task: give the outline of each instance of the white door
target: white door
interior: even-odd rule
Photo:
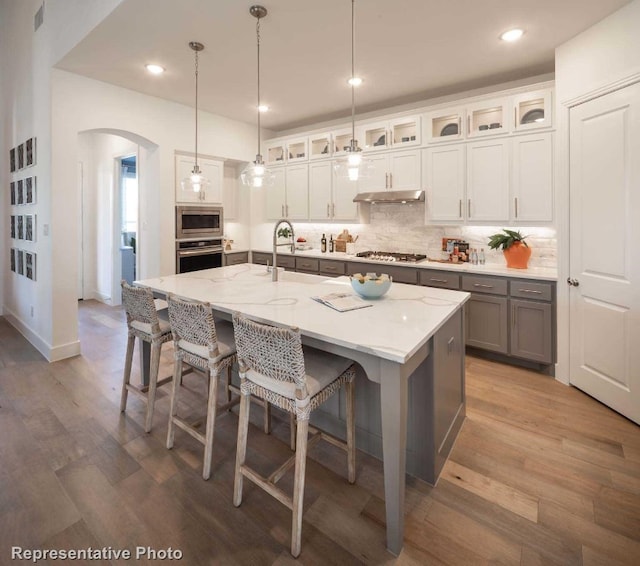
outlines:
[[[198,165],[202,173],[210,183],[208,187],[197,193],[190,190],[183,190],[181,186],[181,181],[189,176],[195,165],[195,157],[180,155],[175,155],[175,167],[176,177],[175,181],[176,191],[176,202],[180,203],[184,202],[221,203],[223,194],[224,164],[222,160],[198,157]]]
[[[429,222],[459,223],[463,221],[466,208],[465,203],[465,147],[462,143],[452,145],[432,147],[424,151],[424,162],[423,169],[427,194],[426,201],[426,217]]]
[[[266,199],[267,219],[272,220],[277,220],[286,217],[285,209],[286,195],[285,169],[281,167],[279,168],[271,168],[275,178],[273,186],[267,187],[263,187],[262,190],[266,191]]]
[[[575,107],[570,110],[570,278],[571,286],[570,315],[570,382],[635,422],[640,423],[640,158],[640,84],[636,84]]]
[[[348,220],[357,221],[359,217],[359,213],[358,204],[352,200],[360,190],[360,181],[352,181],[347,178],[337,176],[334,171],[332,215],[333,220]]]
[[[371,164],[371,168],[367,176],[363,176],[358,180],[359,190],[363,192],[383,191],[387,189],[389,184],[389,162],[387,153],[379,153],[377,154],[367,154],[364,158]]]
[[[513,138],[512,155],[512,220],[519,222],[551,222],[553,218],[553,150],[551,133],[542,133],[517,137]]]
[[[467,149],[467,219],[474,221],[484,221],[503,222],[509,220],[509,140],[504,139],[469,143]]]
[[[309,195],[308,197],[309,189],[308,164],[289,166],[286,169],[286,190],[285,217],[292,220],[307,220],[309,217]]]
[[[333,169],[332,162],[327,161],[321,162],[312,162],[309,166],[309,218],[312,220],[327,220],[331,218],[332,210],[332,187]]]

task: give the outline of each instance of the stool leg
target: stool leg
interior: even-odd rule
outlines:
[[[149,380],[149,385],[147,399],[147,408],[145,422],[145,432],[149,433],[151,429],[152,425],[157,386],[160,358],[161,344],[152,341],[151,348],[151,354]]]
[[[232,375],[232,364],[228,364],[225,374],[226,376],[225,380],[226,396],[226,402],[230,404],[232,397],[232,393],[230,388]],[[229,407],[228,411],[231,411],[231,407]]]
[[[167,440],[167,448],[170,449],[173,447],[175,430],[173,418],[176,414],[177,410],[177,401],[178,393],[182,380],[182,358],[176,354],[174,360],[174,370],[171,395],[168,427]]]
[[[242,501],[243,483],[243,476],[241,470],[245,463],[250,409],[250,393],[241,393],[238,428],[237,449],[235,471],[234,488],[233,505],[239,507]]]
[[[208,480],[210,476],[211,471],[215,425],[217,410],[217,396],[218,382],[220,378],[220,369],[217,367],[210,370],[209,389],[205,434],[205,443],[203,473],[203,479]]]
[[[308,431],[309,422],[306,418],[305,420],[297,420],[297,436],[295,460],[295,470],[293,496],[291,553],[294,557],[298,557],[301,551],[301,539],[303,507],[305,480]]]
[[[290,447],[292,451],[295,451],[296,447],[296,422],[295,415],[291,413],[290,414]]]
[[[264,433],[268,435],[271,431],[271,404],[267,401],[263,399],[264,404],[263,423]]]
[[[348,474],[348,479],[349,483],[355,483],[356,472],[355,457],[356,459],[355,438],[355,379],[346,384],[346,405],[347,427],[347,452]]]
[[[120,411],[124,412],[126,408],[128,393],[128,386],[130,382],[135,337],[129,334],[127,342],[127,346],[125,358],[125,365],[123,379],[121,398]]]

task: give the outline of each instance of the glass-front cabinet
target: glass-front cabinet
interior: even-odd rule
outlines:
[[[360,133],[359,137],[362,143],[363,150],[367,151],[406,147],[421,144],[421,139],[420,116],[407,116],[394,119],[390,121],[379,122],[362,125],[358,129]]]
[[[428,142],[449,142],[459,140],[464,137],[464,132],[465,110],[460,106],[455,108],[447,108],[434,112],[430,113],[425,116],[425,137]]]
[[[287,140],[286,144],[287,150],[287,158],[288,162],[293,162],[302,161],[307,159],[307,138],[299,138]]]
[[[512,97],[513,111],[513,131],[524,131],[534,129],[549,127],[552,125],[551,117],[552,113],[551,106],[551,89],[539,90],[541,91],[530,92]]]
[[[309,150],[309,159],[320,159],[330,157],[333,155],[332,142],[333,138],[330,132],[326,132],[321,133],[309,136],[308,142]]]
[[[488,135],[502,134],[508,132],[510,128],[507,111],[508,103],[508,99],[497,99],[484,101],[479,103],[467,106],[467,137],[480,137]]]
[[[286,160],[286,145],[282,140],[277,142],[268,142],[263,145],[265,149],[263,155],[264,161],[268,164],[283,164]]]
[[[346,154],[347,147],[349,148],[352,137],[352,130],[351,126],[334,131],[332,134],[334,150],[334,156],[341,156]],[[360,142],[358,130],[356,130],[355,134],[360,146]]]

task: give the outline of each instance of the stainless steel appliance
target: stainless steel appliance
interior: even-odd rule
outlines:
[[[176,240],[195,239],[201,240],[222,237],[223,233],[223,208],[218,206],[188,205],[176,206]]]
[[[385,262],[395,262],[414,263],[426,259],[427,255],[419,254],[401,253],[393,252],[371,251],[366,251],[355,254],[358,257]]]
[[[176,242],[176,273],[183,273],[218,267],[222,267],[223,253],[222,239],[217,239],[197,240],[185,240]]]

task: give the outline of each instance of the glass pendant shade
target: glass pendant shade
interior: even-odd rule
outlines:
[[[194,165],[194,168],[188,176],[181,180],[181,187],[183,191],[192,191],[197,193],[202,191],[209,187],[211,184],[210,180],[203,175],[198,165]]]
[[[257,155],[255,161],[250,163],[243,171],[241,174],[241,179],[244,185],[256,188],[273,186],[275,180],[275,176],[273,172],[265,166],[261,156]]]

